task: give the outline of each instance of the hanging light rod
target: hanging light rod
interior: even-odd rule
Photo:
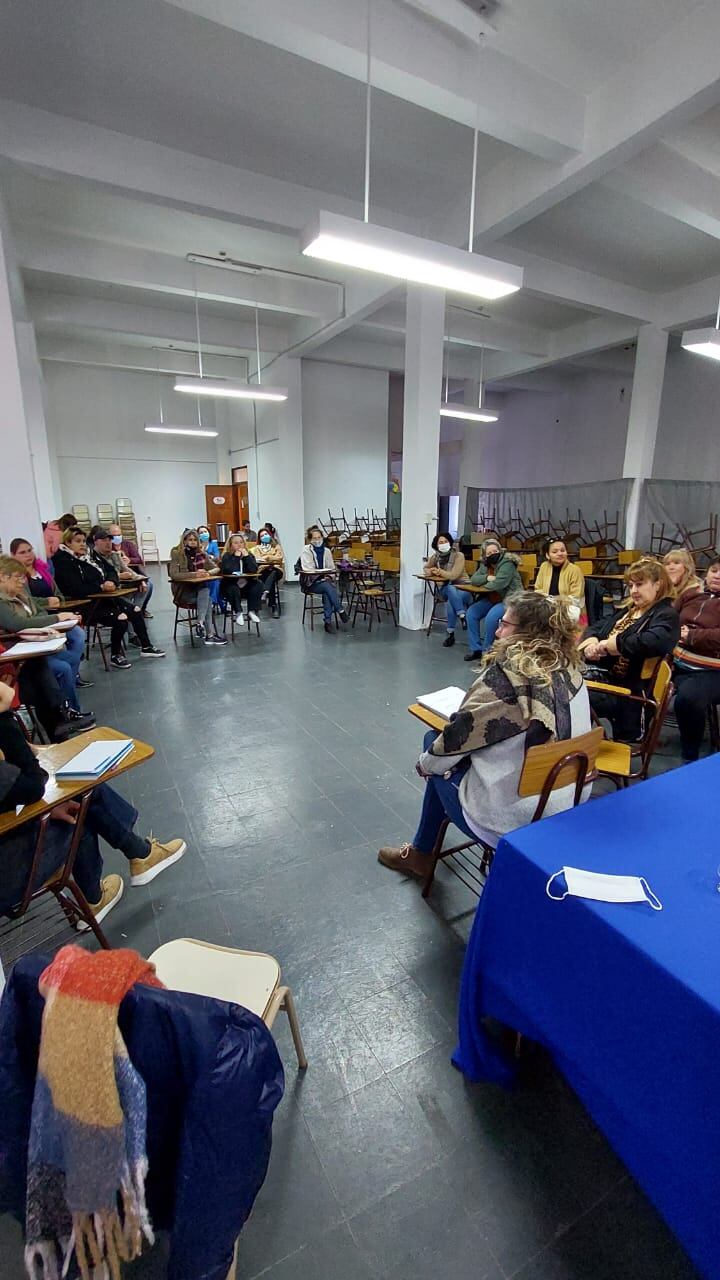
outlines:
[[[720,330],[713,327],[708,327],[702,329],[685,331],[682,336],[681,345],[683,349],[716,360],[720,360]]]
[[[384,275],[486,299],[496,299],[518,291],[523,284],[523,269],[451,246],[322,210],[301,237],[301,250],[304,255]]]
[[[500,414],[484,406],[469,406],[447,402],[443,402],[440,407],[440,417],[446,417],[488,423],[497,422]]]
[[[191,428],[167,425],[163,424],[145,424],[145,432],[152,433],[198,437],[218,437],[218,431],[196,428]]]
[[[285,401],[289,397],[285,388],[251,385],[246,382],[220,378],[182,376],[175,378],[174,391],[199,396],[269,401]]]

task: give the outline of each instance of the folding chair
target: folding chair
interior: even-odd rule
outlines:
[[[672,667],[666,658],[646,660],[641,677],[649,681],[650,693],[634,694],[627,689],[602,682],[586,681],[588,690],[598,690],[640,704],[645,712],[642,738],[636,743],[626,743],[607,740],[602,743],[597,758],[597,771],[599,775],[611,778],[617,786],[627,786],[630,780],[645,780],[648,775],[650,763],[657,746],[673,688],[671,683]]]
[[[140,553],[145,563],[160,563],[159,551],[155,534],[151,532],[143,532],[140,536]]]
[[[531,822],[539,821],[543,816],[552,790],[574,784],[573,808],[580,803],[585,785],[595,777],[595,763],[604,738],[604,731],[598,727],[582,735],[529,748],[526,753],[518,785],[518,795],[522,797],[539,796]],[[429,859],[429,870],[423,885],[422,896],[427,899],[431,890],[438,862],[442,860],[461,882],[479,897],[495,854],[494,848],[478,838],[469,840],[445,850],[442,844],[451,819],[445,819],[440,828],[436,842]],[[478,848],[483,852],[477,862],[466,853],[462,859],[456,856],[471,848]]]
[[[394,592],[392,588],[384,586],[368,586],[363,584],[356,591],[355,603],[352,621],[352,625],[354,629],[358,614],[361,609],[363,618],[368,620],[368,633],[372,630],[373,618],[380,625],[383,614],[391,617],[395,628],[398,625],[393,598]]]

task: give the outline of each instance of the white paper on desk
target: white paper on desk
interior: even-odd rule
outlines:
[[[655,910],[662,910],[662,904],[650,888],[644,876],[618,875],[589,871],[572,867],[563,867],[549,878],[546,887],[546,893],[552,900],[561,901],[568,896],[578,896],[589,900],[616,903],[646,902]],[[554,879],[564,874],[567,888],[559,897],[549,891]]]
[[[9,660],[53,653],[65,647],[66,640],[62,635],[51,639],[31,641],[20,641],[5,651],[5,655]]]
[[[421,706],[446,719],[457,711],[466,695],[466,691],[458,687],[450,686],[440,690],[418,696],[417,701]]]

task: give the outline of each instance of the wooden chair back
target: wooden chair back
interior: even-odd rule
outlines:
[[[537,821],[542,817],[552,790],[575,784],[574,806],[579,804],[583,788],[593,771],[604,732],[599,726],[582,735],[529,748],[526,754],[518,786],[518,795],[522,797],[539,796],[538,803],[532,821]]]
[[[579,556],[580,560],[594,560],[597,556],[597,548],[594,546],[586,546],[579,549]]]
[[[591,575],[594,567],[592,559],[581,559],[576,562],[576,565],[586,577]]]

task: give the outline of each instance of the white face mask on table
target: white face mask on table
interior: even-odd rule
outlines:
[[[554,901],[561,901],[568,896],[575,896],[596,901],[619,903],[646,902],[656,911],[662,910],[662,904],[650,888],[644,877],[623,875],[617,875],[588,871],[571,867],[563,867],[549,878],[546,887],[547,896]],[[550,887],[554,880],[561,875],[565,875],[566,889],[559,897],[550,892]]]

